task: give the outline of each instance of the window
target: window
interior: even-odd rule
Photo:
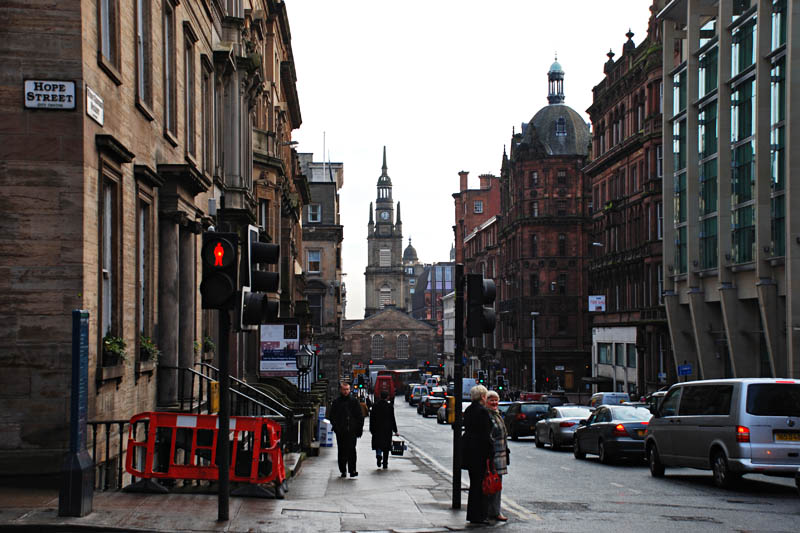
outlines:
[[[121,336],[120,325],[120,293],[121,289],[120,276],[120,215],[121,173],[102,159],[100,163],[101,169],[100,181],[101,193],[99,200],[100,225],[99,230],[99,263],[101,267],[99,272],[100,298],[98,313],[100,320],[100,335],[101,339],[107,335]]]
[[[372,336],[371,343],[371,357],[374,359],[383,359],[384,355],[384,339],[382,335],[377,334]]]
[[[409,355],[409,339],[407,334],[400,334],[397,338],[396,350],[397,358],[400,359],[408,359]]]
[[[563,200],[559,200],[558,202],[557,200],[557,216],[562,217],[567,216],[567,202]]]
[[[532,171],[531,174],[531,186],[534,187],[539,185],[539,175],[538,171]]]
[[[621,343],[617,343],[613,346],[615,346],[615,362],[616,366],[623,366],[624,368],[626,362],[625,357],[625,344]]]
[[[99,36],[98,34],[99,45],[98,64],[114,81],[118,85],[122,83],[121,77],[119,73],[120,67],[120,57],[119,0],[98,0],[98,18]]]
[[[146,105],[149,108],[152,104],[152,56],[151,9],[150,0],[136,0],[136,63],[137,103]]]
[[[627,366],[630,368],[637,368],[637,355],[636,348],[635,344],[626,344],[627,352]]]
[[[321,204],[308,204],[308,223],[317,223],[321,222]]]
[[[184,28],[185,32],[184,45],[184,87],[185,119],[185,132],[186,138],[185,142],[187,155],[194,156],[196,152],[195,141],[195,71],[194,44],[197,40],[196,35],[189,24],[185,23]]]
[[[379,249],[379,267],[391,267],[391,249]]]
[[[311,325],[319,327],[322,326],[322,301],[323,297],[322,294],[308,294],[307,297],[311,314]]]
[[[381,309],[388,305],[392,305],[392,290],[390,286],[385,285],[380,288],[379,301],[379,306]]]
[[[566,250],[566,235],[562,233],[558,235],[558,255],[563,257],[567,255]]]
[[[153,199],[151,195],[140,189],[137,206],[137,248],[136,252],[137,262],[136,280],[137,286],[137,308],[138,330],[140,335],[151,337],[153,333],[153,305],[154,299],[153,274],[154,270],[153,247]]]
[[[307,271],[311,273],[319,273],[321,268],[321,251],[317,250],[307,250]]]
[[[569,317],[564,314],[558,315],[557,329],[558,333],[565,333],[567,330]]]
[[[177,144],[175,137],[177,129],[177,115],[175,91],[176,93],[175,62],[175,13],[171,0],[164,0],[163,23],[163,66],[164,88],[164,126],[167,137],[173,144]]]
[[[663,238],[663,205],[660,201],[656,205],[656,236],[659,241]]]
[[[533,217],[539,217],[538,201],[533,201],[531,204],[531,213]]]
[[[202,163],[204,172],[209,175],[213,175],[214,171],[214,118],[213,114],[214,104],[214,78],[212,66],[209,64],[204,55],[203,59],[201,97],[201,106],[200,110],[201,114],[200,124],[202,129]]]
[[[258,224],[261,229],[265,231],[269,231],[269,200],[264,199],[260,199],[259,201],[258,220]]]
[[[556,136],[567,136],[566,121],[564,117],[559,117],[556,122]]]
[[[637,168],[635,165],[630,168],[630,193],[634,193],[638,190],[637,173]]]
[[[559,293],[562,294],[566,294],[566,290],[567,274],[565,273],[559,273],[558,278],[558,285]]]
[[[598,355],[598,364],[612,364],[611,357],[611,344],[607,343],[598,343],[597,353]]]
[[[728,415],[730,412],[731,401],[733,394],[733,385],[706,385],[704,386],[688,386],[684,387],[679,409],[680,416],[715,415]]]
[[[659,144],[656,148],[656,177],[660,179],[663,175],[663,146]]]
[[[566,184],[566,171],[564,170],[561,170],[557,171],[557,184],[560,186],[565,186]]]
[[[539,281],[538,274],[534,274],[530,276],[531,290],[531,296],[535,296],[539,294],[539,288],[540,284]]]
[[[531,237],[531,256],[535,258],[536,257],[538,257],[538,235],[534,233]]]
[[[478,214],[483,213],[483,202],[479,200],[474,202],[474,213]]]

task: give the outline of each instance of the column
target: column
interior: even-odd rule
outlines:
[[[178,226],[174,218],[168,214],[161,213],[159,224],[159,280],[158,313],[158,345],[162,352],[158,361],[159,367],[157,377],[158,406],[176,405],[178,398],[177,392],[178,382],[178,333],[179,329],[178,282],[178,256],[179,252],[178,241],[179,233]]]
[[[178,365],[181,369],[194,367],[194,348],[196,315],[195,299],[196,291],[196,236],[187,227],[180,227],[179,234],[179,271],[177,283],[178,291],[178,315],[177,319],[178,325],[177,337],[178,343]],[[188,373],[182,370],[184,376],[183,393],[184,397],[191,397],[191,381],[188,377]]]

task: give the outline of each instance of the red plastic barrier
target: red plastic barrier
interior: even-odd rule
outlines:
[[[145,412],[131,417],[126,460],[126,470],[130,475],[140,478],[218,480],[218,467],[216,463],[218,435],[218,415],[150,412]],[[249,484],[282,483],[285,479],[285,469],[280,445],[281,429],[277,423],[265,417],[230,417],[231,446],[230,480]],[[146,440],[137,442],[134,431],[139,422],[147,422]],[[178,455],[182,449],[183,457]]]

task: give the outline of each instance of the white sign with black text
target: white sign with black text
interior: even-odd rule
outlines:
[[[99,125],[103,126],[104,122],[104,103],[102,98],[87,85],[86,86],[86,112],[89,117],[96,121]]]
[[[75,81],[47,80],[24,80],[25,108],[36,109],[55,109],[68,110],[75,109],[76,105],[75,98]]]

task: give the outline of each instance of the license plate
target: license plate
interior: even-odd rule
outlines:
[[[777,441],[800,442],[800,432],[774,432],[774,440]]]
[[[640,429],[636,431],[638,437],[644,437],[646,433],[646,430],[642,429]]]

